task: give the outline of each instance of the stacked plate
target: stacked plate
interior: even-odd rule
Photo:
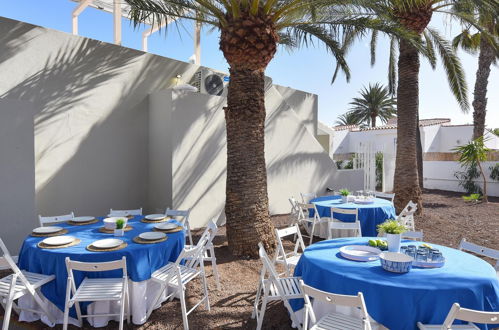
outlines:
[[[163,223],[155,225],[154,228],[161,231],[170,231],[174,230],[178,228],[178,225],[175,223],[169,222],[165,222],[167,223]]]
[[[145,219],[152,221],[160,221],[165,219],[166,217],[166,215],[164,214],[150,214],[145,216]]]
[[[361,261],[365,262],[372,261],[379,259],[381,251],[380,249],[368,246],[360,245],[347,245],[349,246],[344,246],[340,248],[340,254],[345,258],[356,261]]]
[[[166,237],[166,234],[161,232],[146,232],[139,234],[138,237],[143,240],[150,241],[155,241],[160,240]]]
[[[96,218],[92,216],[80,216],[78,217],[74,217],[71,221],[75,223],[83,223],[92,221]]]
[[[94,241],[90,246],[96,249],[100,249],[104,250],[116,248],[125,242],[121,240],[113,238],[108,238],[110,239],[105,239]]]
[[[40,242],[48,246],[55,246],[53,247],[65,245],[72,243],[76,240],[76,238],[72,236],[53,236],[55,237],[50,237],[43,240]]]
[[[33,229],[32,233],[36,234],[37,235],[44,235],[55,234],[64,230],[64,228],[57,226],[48,226],[46,227],[40,227]]]

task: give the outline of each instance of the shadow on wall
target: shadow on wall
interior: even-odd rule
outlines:
[[[79,214],[104,215],[111,208],[128,208],[145,206],[147,198],[148,138],[148,106],[147,97],[150,92],[169,87],[178,72],[194,72],[196,67],[188,64],[105,43],[48,30],[9,20],[1,20],[0,31],[10,30],[9,23],[15,26],[14,32],[0,33],[2,44],[11,45],[9,52],[16,53],[17,71],[6,77],[6,81],[19,82],[11,86],[0,86],[1,97],[33,101],[41,111],[35,116],[35,149],[37,204],[38,212],[49,215],[58,214],[73,210]],[[29,45],[16,44],[12,39],[18,38],[22,30]],[[0,58],[8,56],[3,49]],[[18,77],[26,77],[20,83]],[[35,31],[29,36],[30,29]]]
[[[0,64],[10,59],[20,50],[26,47],[27,43],[34,37],[30,32],[36,28],[35,26],[19,22],[13,21],[0,17],[1,20],[12,22],[7,32],[0,34],[0,45],[2,45],[0,52]]]

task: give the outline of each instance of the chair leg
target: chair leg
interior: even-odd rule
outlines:
[[[64,312],[63,326],[63,330],[67,330],[68,326],[69,316],[69,304],[68,300],[66,300]]]
[[[264,288],[264,294],[262,298],[262,305],[259,314],[257,310],[257,325],[256,330],[261,330],[266,309],[267,300],[269,289],[269,284],[266,284]]]
[[[262,289],[262,282],[260,281],[257,291],[255,299],[254,306],[251,317],[253,319],[255,318],[257,313],[258,313],[258,306],[261,294]]]
[[[128,284],[127,282],[126,293],[126,304],[127,322],[129,326],[131,323],[130,306],[130,299],[129,294],[130,296]]]
[[[312,223],[312,228],[310,234],[310,240],[309,244],[310,246],[313,242],[314,233],[315,229],[315,222]]]
[[[217,290],[221,290],[220,280],[217,266],[216,261],[216,257],[215,255],[213,246],[211,246],[210,249],[210,253],[211,261],[213,272],[215,279],[217,287]]]
[[[126,300],[126,291],[124,291],[120,303],[120,313],[119,318],[120,316],[119,325],[119,330],[123,330],[124,317]]]
[[[8,299],[5,309],[4,319],[3,323],[2,330],[8,330],[10,321],[11,313],[12,309],[13,301],[11,298],[11,297],[6,298]]]
[[[187,315],[187,311],[185,297],[185,292],[182,287],[180,294],[181,308],[183,323],[184,330],[188,330],[189,329]]]
[[[55,319],[51,313],[49,311],[46,304],[44,303],[36,291],[35,291],[33,295],[34,298],[36,302],[37,303],[48,318],[50,322],[55,323],[56,320]]]

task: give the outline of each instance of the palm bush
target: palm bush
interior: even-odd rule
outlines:
[[[360,92],[360,97],[354,98],[350,105],[352,106],[349,113],[360,122],[366,123],[372,127],[376,127],[376,118],[379,117],[382,123],[386,123],[388,119],[393,118],[396,113],[396,100],[390,94],[388,88],[379,83],[375,83],[374,85],[369,84],[369,86],[363,88]]]

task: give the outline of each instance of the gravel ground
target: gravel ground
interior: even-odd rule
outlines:
[[[254,300],[261,263],[257,260],[235,258],[229,253],[225,237],[225,228],[221,228],[214,242],[221,280],[222,290],[217,291],[211,271],[211,266],[207,266],[211,311],[205,311],[202,305],[189,315],[189,324],[191,329],[254,329],[256,324],[251,318],[252,306]],[[424,214],[416,218],[416,226],[418,230],[424,230],[425,241],[456,247],[464,236],[470,241],[493,248],[499,249],[499,198],[490,198],[490,203],[477,205],[464,203],[461,198],[461,194],[433,190],[424,192]],[[182,321],[179,300],[174,300],[163,304],[161,308],[153,312],[148,322],[142,326],[130,326],[129,329],[182,329]],[[285,309],[281,303],[272,303],[267,309],[264,325],[265,329],[291,329],[289,318]],[[192,306],[202,294],[200,282],[195,281],[188,286],[188,305]],[[28,324],[15,322],[19,328],[38,329],[51,329],[39,322]],[[287,215],[273,216],[274,223],[279,227],[286,225]],[[104,329],[116,329],[118,324],[113,322]],[[4,314],[0,306],[0,315]]]

